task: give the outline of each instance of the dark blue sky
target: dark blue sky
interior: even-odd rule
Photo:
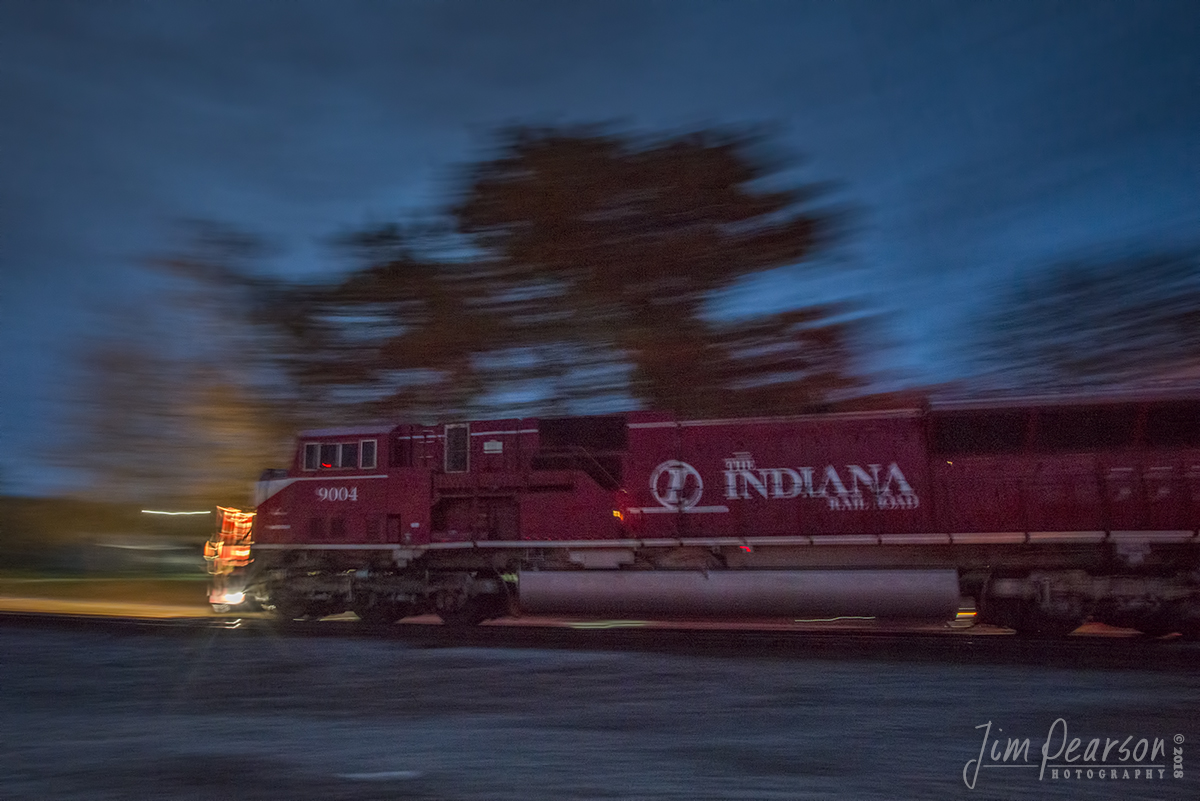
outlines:
[[[915,383],[960,377],[970,370],[959,345],[994,288],[1055,258],[1131,246],[1167,246],[1200,241],[1200,5],[1195,2],[608,2],[3,2],[0,7],[0,322],[4,375],[0,390],[0,436],[8,491],[47,490],[57,477],[40,463],[72,393],[72,357],[118,299],[151,294],[138,262],[171,245],[180,219],[225,221],[271,238],[283,249],[270,268],[298,275],[335,267],[321,241],[346,227],[396,218],[444,194],[455,166],[475,156],[498,124],[609,121],[631,129],[680,129],[713,124],[770,122],[783,145],[808,157],[800,178],[836,182],[839,199],[858,208],[856,226],[827,278],[804,279],[787,271],[743,288],[730,302],[735,311],[778,307],[816,296],[850,296],[891,313],[880,367]]]

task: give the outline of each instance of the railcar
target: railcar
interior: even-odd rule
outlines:
[[[256,602],[290,620],[353,611],[365,621],[385,623],[432,611],[451,624],[469,624],[517,613],[628,618],[825,618],[841,616],[949,620],[969,598],[981,621],[1039,634],[1065,634],[1090,619],[1154,634],[1200,634],[1200,398],[1122,397],[925,404],[919,408],[744,419],[688,420],[651,412],[547,419],[511,419],[333,428],[302,432],[289,468],[268,470],[257,485],[254,523],[231,548],[243,561],[220,566],[213,603]]]

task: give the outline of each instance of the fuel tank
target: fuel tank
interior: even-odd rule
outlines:
[[[577,571],[523,571],[519,578],[519,602],[522,611],[529,614],[562,614],[611,617],[706,618],[815,618],[854,616],[901,619],[946,620],[954,619],[961,596],[955,570],[784,570],[660,571],[581,570]]]

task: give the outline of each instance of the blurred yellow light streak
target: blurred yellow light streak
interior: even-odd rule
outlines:
[[[176,516],[183,515],[206,515],[211,514],[211,511],[182,511],[176,512],[170,511],[148,510],[141,510],[143,513]]]

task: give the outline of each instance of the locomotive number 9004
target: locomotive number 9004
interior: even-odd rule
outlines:
[[[321,487],[316,490],[317,500],[326,501],[357,501],[357,487],[348,488],[344,487]]]

